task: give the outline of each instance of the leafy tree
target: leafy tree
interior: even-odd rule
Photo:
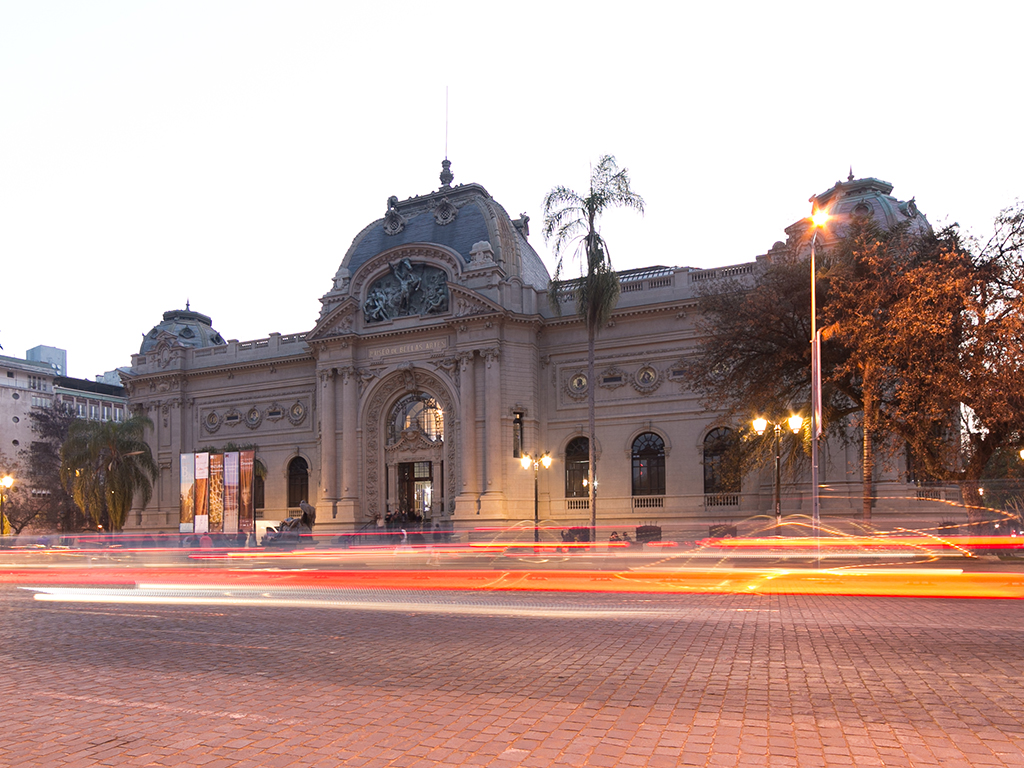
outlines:
[[[2,517],[0,517],[0,535],[17,535],[39,515],[38,505],[34,504],[24,480],[24,475],[20,463],[0,453],[0,478],[10,475],[14,480],[11,487],[7,489],[0,487],[0,494],[3,498]]]
[[[69,436],[61,451],[61,479],[79,506],[89,515],[96,525],[101,525],[105,513],[108,518],[110,530],[121,531],[136,494],[141,495],[143,508],[152,497],[152,482],[158,475],[158,469],[144,437],[144,430],[153,424],[146,416],[136,415],[122,422],[109,422],[78,421],[71,426]]]
[[[1024,207],[1018,205],[999,214],[994,235],[985,245],[962,238],[955,225],[936,233],[909,234],[886,241],[884,247],[864,249],[855,255],[862,273],[853,280],[838,280],[832,285],[840,331],[862,366],[871,365],[878,399],[877,416],[880,429],[904,439],[920,472],[932,479],[959,484],[971,521],[980,521],[981,496],[978,485],[999,449],[1021,447],[1024,418]]]
[[[620,292],[619,280],[612,267],[608,245],[599,230],[599,218],[610,208],[622,207],[644,212],[643,198],[632,191],[627,169],[619,169],[613,155],[604,155],[592,170],[589,188],[584,195],[564,186],[556,186],[546,195],[543,205],[545,242],[552,242],[557,261],[553,280],[548,290],[553,310],[560,314],[562,298],[567,294],[573,297],[577,314],[583,318],[587,329],[588,351],[587,366],[589,451],[588,464],[588,486],[592,533],[596,533],[596,491],[595,406],[596,400],[595,371],[595,341],[598,332],[608,321],[617,303]],[[580,264],[581,277],[567,281],[563,279],[566,253],[571,250],[572,255]]]
[[[955,226],[936,232],[913,231],[904,226],[882,231],[866,220],[853,220],[839,243],[824,256],[819,281],[821,314],[827,334],[822,353],[824,424],[834,434],[841,434],[855,414],[863,445],[864,514],[870,516],[872,470],[877,449],[909,449],[917,474],[934,480],[960,484],[971,521],[980,520],[981,497],[978,488],[986,467],[1001,448],[1019,448],[1024,440],[1024,211],[1019,205],[1000,214],[994,237],[984,245],[961,238]],[[696,363],[688,371],[689,380],[708,403],[744,417],[757,410],[778,419],[788,407],[805,407],[809,397],[809,264],[798,261],[771,264],[762,270],[753,286],[729,285],[701,297],[703,338]]]
[[[752,285],[736,280],[719,281],[703,291],[698,299],[699,313],[697,323],[700,339],[693,362],[685,368],[685,381],[700,394],[705,407],[725,411],[725,417],[744,426],[738,431],[750,438],[750,420],[758,414],[780,424],[793,412],[805,416],[803,441],[785,440],[787,463],[792,469],[800,464],[809,439],[810,376],[811,372],[810,258],[794,256],[759,265]],[[849,373],[836,374],[849,357],[849,350],[833,335],[822,342],[822,392],[823,426],[831,435],[846,440],[847,418],[861,407],[860,389]],[[731,449],[731,465],[744,472],[775,460],[772,440],[738,440]],[[820,303],[828,304],[829,282],[819,277],[818,294]],[[827,254],[821,254],[823,267],[828,268]]]
[[[78,419],[71,407],[55,400],[51,406],[32,409],[29,416],[36,438],[28,449],[23,449],[19,454],[27,469],[26,480],[34,490],[41,492],[37,497],[41,504],[40,516],[50,528],[65,531],[78,531],[85,527],[86,520],[83,513],[61,482],[60,473],[61,464],[60,451],[68,436],[71,425]]]

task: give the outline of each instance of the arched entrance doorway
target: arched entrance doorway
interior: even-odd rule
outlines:
[[[401,524],[418,526],[439,521],[445,508],[444,487],[444,452],[445,422],[444,411],[437,399],[428,393],[419,390],[401,397],[390,409],[387,424],[386,466],[388,511],[391,519]]]
[[[368,518],[407,522],[414,527],[421,522],[424,527],[449,520],[453,511],[460,472],[456,455],[455,405],[450,393],[450,385],[434,374],[407,364],[398,372],[384,379],[370,397],[365,422],[368,427],[366,437],[365,509]]]

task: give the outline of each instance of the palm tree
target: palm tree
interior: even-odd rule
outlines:
[[[152,497],[152,482],[158,475],[158,469],[144,436],[145,429],[152,426],[151,419],[137,414],[123,422],[109,422],[78,421],[72,425],[68,438],[61,449],[61,480],[83,511],[99,526],[106,511],[111,531],[121,531],[136,494],[141,494],[143,508]]]
[[[549,289],[549,297],[554,311],[560,315],[562,294],[571,293],[575,301],[576,313],[585,320],[588,337],[587,385],[588,399],[588,487],[591,518],[591,540],[596,543],[596,526],[595,373],[595,341],[598,330],[607,323],[617,303],[620,291],[619,280],[611,265],[609,247],[598,229],[598,220],[605,211],[613,207],[625,207],[644,213],[644,200],[631,189],[627,169],[618,169],[614,156],[604,155],[592,170],[589,189],[585,196],[565,186],[555,186],[544,198],[544,237],[546,242],[552,241],[557,261],[554,276]],[[571,245],[576,245],[572,253],[580,262],[581,276],[577,279],[563,281],[564,258]]]

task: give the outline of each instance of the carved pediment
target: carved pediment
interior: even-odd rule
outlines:
[[[338,306],[321,319],[310,333],[306,337],[307,342],[338,336],[354,332],[356,313],[359,307],[358,303],[353,297],[348,297]]]
[[[504,309],[497,303],[463,286],[451,285],[450,287],[453,312],[455,317],[465,317],[488,314],[503,313]]]
[[[419,453],[428,456],[435,452],[443,451],[444,444],[442,438],[432,442],[420,429],[413,427],[403,431],[397,441],[386,446],[385,451],[389,453]]]

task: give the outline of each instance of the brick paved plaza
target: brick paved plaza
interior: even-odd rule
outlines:
[[[468,593],[354,593],[362,608],[211,606],[38,602],[22,589],[0,589],[0,764],[7,766],[143,766],[266,767],[601,766],[1024,766],[1024,603],[1017,601],[750,595],[632,596]]]

